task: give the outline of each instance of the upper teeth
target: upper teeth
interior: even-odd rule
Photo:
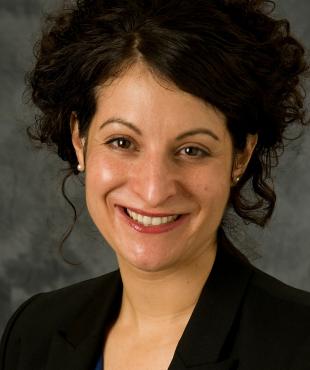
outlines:
[[[131,217],[132,218],[142,224],[146,226],[151,225],[156,225],[165,224],[175,220],[178,216],[178,215],[169,216],[163,217],[154,217],[144,216],[127,209],[128,212]]]

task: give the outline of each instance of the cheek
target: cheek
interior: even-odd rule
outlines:
[[[86,190],[87,196],[89,200],[104,196],[111,190],[123,182],[126,175],[125,169],[121,162],[113,161],[113,159],[108,157],[103,154],[98,152],[99,153],[91,153],[87,159],[87,166],[85,182],[86,182]]]
[[[201,203],[204,206],[210,206],[218,208],[220,210],[225,207],[229,197],[231,181],[230,178],[231,175],[229,167],[224,166],[226,165],[220,164],[222,165],[206,166],[204,170],[199,173],[195,175],[195,181],[192,181],[192,188],[195,194],[199,194]]]

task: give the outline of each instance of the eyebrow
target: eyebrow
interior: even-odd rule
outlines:
[[[118,117],[112,117],[107,120],[103,123],[101,125],[99,129],[101,130],[102,129],[106,126],[113,123],[118,123],[126,126],[131,129],[139,135],[142,136],[142,131],[138,128],[132,123],[128,121]],[[176,140],[181,140],[189,136],[191,136],[199,134],[205,134],[210,136],[215,139],[215,140],[220,141],[218,136],[210,130],[206,128],[198,128],[182,133],[181,135],[177,136]]]

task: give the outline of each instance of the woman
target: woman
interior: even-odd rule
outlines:
[[[172,0],[90,1],[85,0],[50,17],[37,50],[37,62],[29,79],[34,103],[41,111],[32,137],[57,148],[59,156],[70,164],[70,175],[85,173],[85,193],[89,214],[100,232],[116,253],[120,270],[63,289],[34,296],[20,307],[8,323],[1,345],[1,370],[67,369],[144,370],[184,369],[219,370],[310,370],[310,294],[287,286],[252,266],[226,237],[222,227],[225,214],[230,207],[246,221],[263,227],[271,217],[275,203],[270,171],[282,148],[285,129],[295,123],[306,124],[300,79],[308,68],[302,45],[290,35],[287,21],[273,19],[268,12],[267,1]]]

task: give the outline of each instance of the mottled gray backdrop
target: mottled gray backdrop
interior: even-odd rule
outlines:
[[[77,226],[65,246],[65,257],[74,262],[83,262],[76,266],[68,265],[59,254],[57,247],[62,235],[70,224],[72,215],[70,209],[61,197],[60,186],[64,164],[53,154],[45,150],[35,151],[27,139],[25,133],[25,127],[31,122],[33,114],[23,101],[24,75],[33,63],[32,44],[37,37],[42,13],[58,2],[54,0],[0,0],[0,167],[0,238],[1,242],[0,277],[0,335],[6,321],[19,304],[35,293],[53,289],[102,274],[115,268],[116,264],[114,256],[88,217],[83,200],[83,191],[77,182],[71,181],[70,193],[82,214]],[[249,246],[254,264],[290,285],[310,291],[310,220],[310,130],[288,149],[275,173],[275,180],[278,196],[278,201],[273,220],[263,232],[253,227],[242,227],[235,237],[242,248]],[[310,50],[310,2],[306,0],[280,0],[276,14],[280,17],[286,17],[291,21],[293,32]]]

